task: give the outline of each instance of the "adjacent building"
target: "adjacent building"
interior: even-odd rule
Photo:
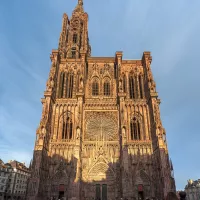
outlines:
[[[25,163],[21,163],[17,161],[10,161],[4,165],[3,161],[0,167],[0,199],[25,199],[27,187],[27,185],[30,175],[30,170],[25,165]]]
[[[1,159],[0,161],[0,200],[4,200],[6,196],[6,194],[8,190],[8,188],[10,177],[11,174],[13,169],[6,165],[6,163],[5,165]]]
[[[187,181],[189,182],[188,183],[185,188],[185,191],[187,195],[187,200],[200,200],[200,179],[194,181],[191,179]]]
[[[91,200],[96,199],[108,200],[123,199],[143,200],[147,198],[164,199],[168,194],[175,193],[175,184],[172,172],[173,168],[169,159],[166,137],[166,132],[162,124],[159,107],[160,101],[151,69],[152,58],[150,52],[144,52],[142,58],[129,60],[123,59],[123,52],[116,52],[114,57],[92,57],[88,34],[88,15],[84,10],[82,0],[78,0],[78,4],[74,10],[71,18],[64,14],[58,49],[52,51],[51,58],[52,63],[46,89],[42,100],[43,108],[41,120],[36,133],[36,137],[32,168],[32,174],[29,184],[27,198],[31,200],[38,200],[55,198]]]

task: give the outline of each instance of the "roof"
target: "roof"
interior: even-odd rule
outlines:
[[[185,189],[193,188],[200,187],[200,179],[194,181],[191,179],[187,181],[189,182],[188,183],[185,187]]]

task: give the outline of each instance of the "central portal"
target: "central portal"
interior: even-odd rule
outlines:
[[[99,184],[96,184],[96,198],[94,199],[99,200],[107,200],[107,184],[101,184],[103,185]]]
[[[82,172],[82,176],[83,184],[82,189],[85,196],[83,197],[87,200],[112,200],[117,198],[119,187],[118,180],[116,174],[119,163],[120,150],[118,130],[118,111],[85,111],[85,118],[82,149],[82,165],[83,167]]]

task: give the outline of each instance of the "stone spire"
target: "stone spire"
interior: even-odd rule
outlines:
[[[77,12],[84,12],[83,5],[83,0],[78,0],[78,3],[74,11],[74,13]]]

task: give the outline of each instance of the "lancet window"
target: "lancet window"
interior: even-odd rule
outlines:
[[[72,139],[73,133],[73,124],[71,119],[70,118],[69,116],[65,122],[63,118],[64,123],[63,121],[62,134],[62,139]]]
[[[129,90],[130,98],[132,99],[136,99],[140,98],[143,99],[144,97],[144,86],[143,77],[142,75],[136,76],[130,75],[129,80]]]
[[[61,72],[60,77],[59,89],[59,93],[58,97],[61,98],[72,98],[73,96],[73,89],[74,79],[74,75],[71,73]]]
[[[66,81],[66,95],[65,93],[66,98],[72,98],[73,94],[73,90],[74,76],[73,74],[68,74]]]
[[[129,89],[130,97],[131,99],[135,99],[136,98],[135,91],[135,80],[133,76],[131,75],[129,78]]]
[[[142,75],[139,75],[139,91],[141,100],[143,98],[144,98],[143,84],[143,79]]]
[[[59,98],[62,98],[64,94],[64,87],[65,77],[65,73],[63,72],[61,72],[60,77],[59,90]]]
[[[76,44],[77,42],[77,34],[75,34],[77,33],[73,34],[73,43]]]
[[[127,76],[123,75],[123,92],[126,92],[126,77]]]
[[[137,117],[133,117],[133,118],[130,123],[130,136],[131,140],[141,140],[141,125],[138,119],[135,118]]]
[[[99,94],[99,83],[95,80],[92,84],[92,95],[94,96],[98,96]]]
[[[106,96],[110,96],[110,82],[109,81],[105,81],[104,84],[104,95]]]
[[[76,58],[76,48],[74,46],[71,50],[71,56],[72,58]]]

